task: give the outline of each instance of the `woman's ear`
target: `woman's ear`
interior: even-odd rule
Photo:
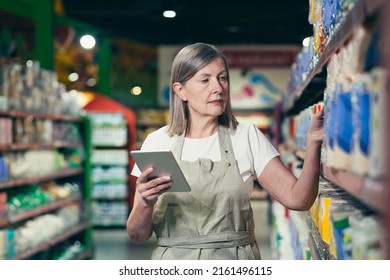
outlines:
[[[182,86],[179,82],[175,82],[173,85],[173,89],[174,91],[183,101],[187,101],[187,97],[186,97],[184,88]]]

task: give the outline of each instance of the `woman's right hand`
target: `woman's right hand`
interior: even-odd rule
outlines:
[[[172,185],[172,178],[169,176],[165,176],[159,177],[149,180],[148,179],[149,175],[153,172],[153,168],[149,168],[142,172],[138,178],[136,182],[136,187],[141,199],[146,207],[153,207],[157,200],[158,196],[165,192],[169,190]]]

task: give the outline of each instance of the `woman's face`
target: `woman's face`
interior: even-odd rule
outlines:
[[[206,117],[211,117],[216,118],[222,114],[226,107],[228,96],[228,90],[229,86],[227,78],[228,73],[222,58],[217,58],[200,70],[189,80],[185,84],[175,83],[174,86],[175,92],[179,95],[181,99],[187,102],[191,117],[191,121],[195,121],[199,118]]]

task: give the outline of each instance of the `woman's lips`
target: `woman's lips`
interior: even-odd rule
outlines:
[[[212,100],[214,101],[210,101],[210,103],[215,104],[222,104],[223,102],[223,100]]]

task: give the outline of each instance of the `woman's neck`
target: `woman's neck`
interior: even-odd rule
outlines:
[[[204,122],[196,121],[192,121],[189,129],[186,133],[186,137],[189,138],[203,138],[208,137],[212,135],[217,132],[218,128],[218,122],[216,118],[215,120]]]

